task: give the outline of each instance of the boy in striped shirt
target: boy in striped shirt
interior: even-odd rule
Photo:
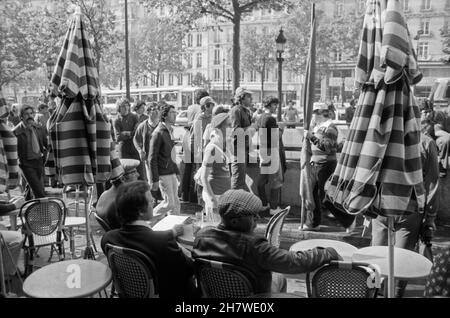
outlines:
[[[316,104],[313,109],[314,121],[314,126],[311,127],[312,131],[306,131],[306,138],[310,139],[312,152],[311,161],[312,183],[315,206],[314,211],[307,211],[306,216],[306,221],[301,230],[312,231],[316,231],[320,230],[322,203],[325,197],[325,192],[324,188],[327,180],[334,171],[337,164],[336,154],[338,146],[337,137],[338,139],[338,131],[329,116],[329,112],[326,104]]]

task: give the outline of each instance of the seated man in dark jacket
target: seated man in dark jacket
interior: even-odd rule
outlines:
[[[138,178],[137,166],[138,168],[140,161],[132,159],[121,159],[121,164],[124,169],[124,175],[117,179],[112,181],[112,187],[102,193],[97,202],[96,207],[96,211],[98,216],[106,222],[111,229],[117,229],[121,226],[120,222],[118,218],[115,200],[118,192],[118,188],[124,183],[136,181]]]
[[[332,248],[316,248],[306,251],[292,252],[272,246],[264,237],[257,236],[253,232],[256,227],[256,219],[259,212],[263,210],[262,202],[257,196],[243,190],[229,190],[223,194],[219,200],[218,206],[221,222],[217,228],[204,228],[197,233],[192,254],[193,258],[202,258],[230,263],[242,266],[253,272],[256,276],[258,285],[256,291],[258,293],[286,291],[286,279],[278,273],[295,274],[311,271],[333,260],[341,260],[339,254]]]
[[[186,256],[176,242],[175,237],[183,233],[183,226],[176,226],[173,230],[165,231],[153,231],[147,223],[153,216],[153,210],[151,205],[152,199],[150,191],[150,186],[145,181],[136,181],[128,183],[122,184],[119,188],[116,200],[117,213],[122,225],[120,229],[112,230],[106,233],[103,237],[101,243],[102,249],[106,254],[106,244],[110,244],[137,250],[148,256],[154,263],[156,268],[159,287],[159,296],[162,298],[177,298],[196,297],[198,294],[193,282],[193,277],[194,271],[191,259]]]

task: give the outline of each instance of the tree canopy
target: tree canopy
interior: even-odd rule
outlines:
[[[166,71],[177,73],[184,71],[182,59],[186,47],[184,40],[187,31],[187,27],[174,23],[171,17],[157,17],[155,14],[138,21],[140,25],[139,29],[146,30],[146,32],[142,32],[136,35],[132,42],[131,49],[132,54],[131,59],[132,62],[131,67],[133,76],[140,78],[151,73],[156,75],[156,84],[159,85],[159,75]]]
[[[208,16],[218,20],[218,23],[223,22],[231,22],[233,25],[233,88],[236,89],[240,83],[240,29],[242,18],[256,9],[270,9],[281,10],[287,6],[291,6],[297,1],[287,0],[194,0],[143,0],[142,2],[149,8],[162,8],[169,7],[173,14],[182,25],[189,25],[192,27],[198,27],[199,19]]]

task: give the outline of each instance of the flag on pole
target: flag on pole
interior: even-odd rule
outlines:
[[[300,194],[302,202],[302,226],[303,224],[305,208],[309,210],[314,208],[313,189],[312,190],[310,161],[311,157],[311,145],[308,139],[305,138],[307,132],[310,128],[314,99],[315,73],[316,37],[316,28],[315,5],[316,4],[312,3],[311,14],[311,29],[309,50],[306,68],[306,72],[302,99],[303,103],[304,117],[304,135],[301,155],[300,168],[301,172],[300,179]]]

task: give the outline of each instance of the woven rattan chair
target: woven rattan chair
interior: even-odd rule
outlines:
[[[267,225],[265,233],[265,236],[268,241],[272,246],[279,247],[280,245],[280,236],[284,222],[284,221],[290,210],[290,206],[288,206],[288,207],[280,211],[276,214],[272,216]]]
[[[11,251],[6,242],[1,232],[0,233],[0,296],[2,295],[5,297],[7,297],[12,288],[13,284],[13,277],[16,276],[17,280],[20,284],[20,291],[22,287],[21,273],[15,261]]]
[[[197,280],[202,291],[203,297],[210,298],[236,298],[247,297],[255,294],[257,280],[254,274],[245,268],[232,264],[199,258],[195,258],[195,268]]]
[[[105,232],[105,233],[111,230],[111,228],[107,222],[107,221],[100,217],[95,211],[91,211],[91,212],[94,216],[97,222],[98,222]]]
[[[60,261],[65,258],[64,245],[64,240],[66,237],[64,231],[64,224],[66,213],[66,207],[64,201],[58,198],[40,198],[25,202],[20,211],[20,217],[23,225],[22,229],[25,239],[23,246],[25,253],[25,275],[30,274],[33,269],[34,257],[37,253],[40,247],[47,246],[51,246],[50,257],[48,261],[52,260],[54,250],[56,250]]]
[[[114,287],[117,293],[120,298],[158,298],[159,291],[158,284],[156,267],[149,257],[139,251],[133,249],[116,246],[110,244],[106,244],[106,252],[109,265],[112,271],[113,277]],[[114,295],[114,290],[111,294]]]
[[[380,284],[380,275],[378,270],[371,265],[364,263],[338,261],[334,261],[329,264],[322,266],[314,275],[312,281],[312,298],[375,298]]]

